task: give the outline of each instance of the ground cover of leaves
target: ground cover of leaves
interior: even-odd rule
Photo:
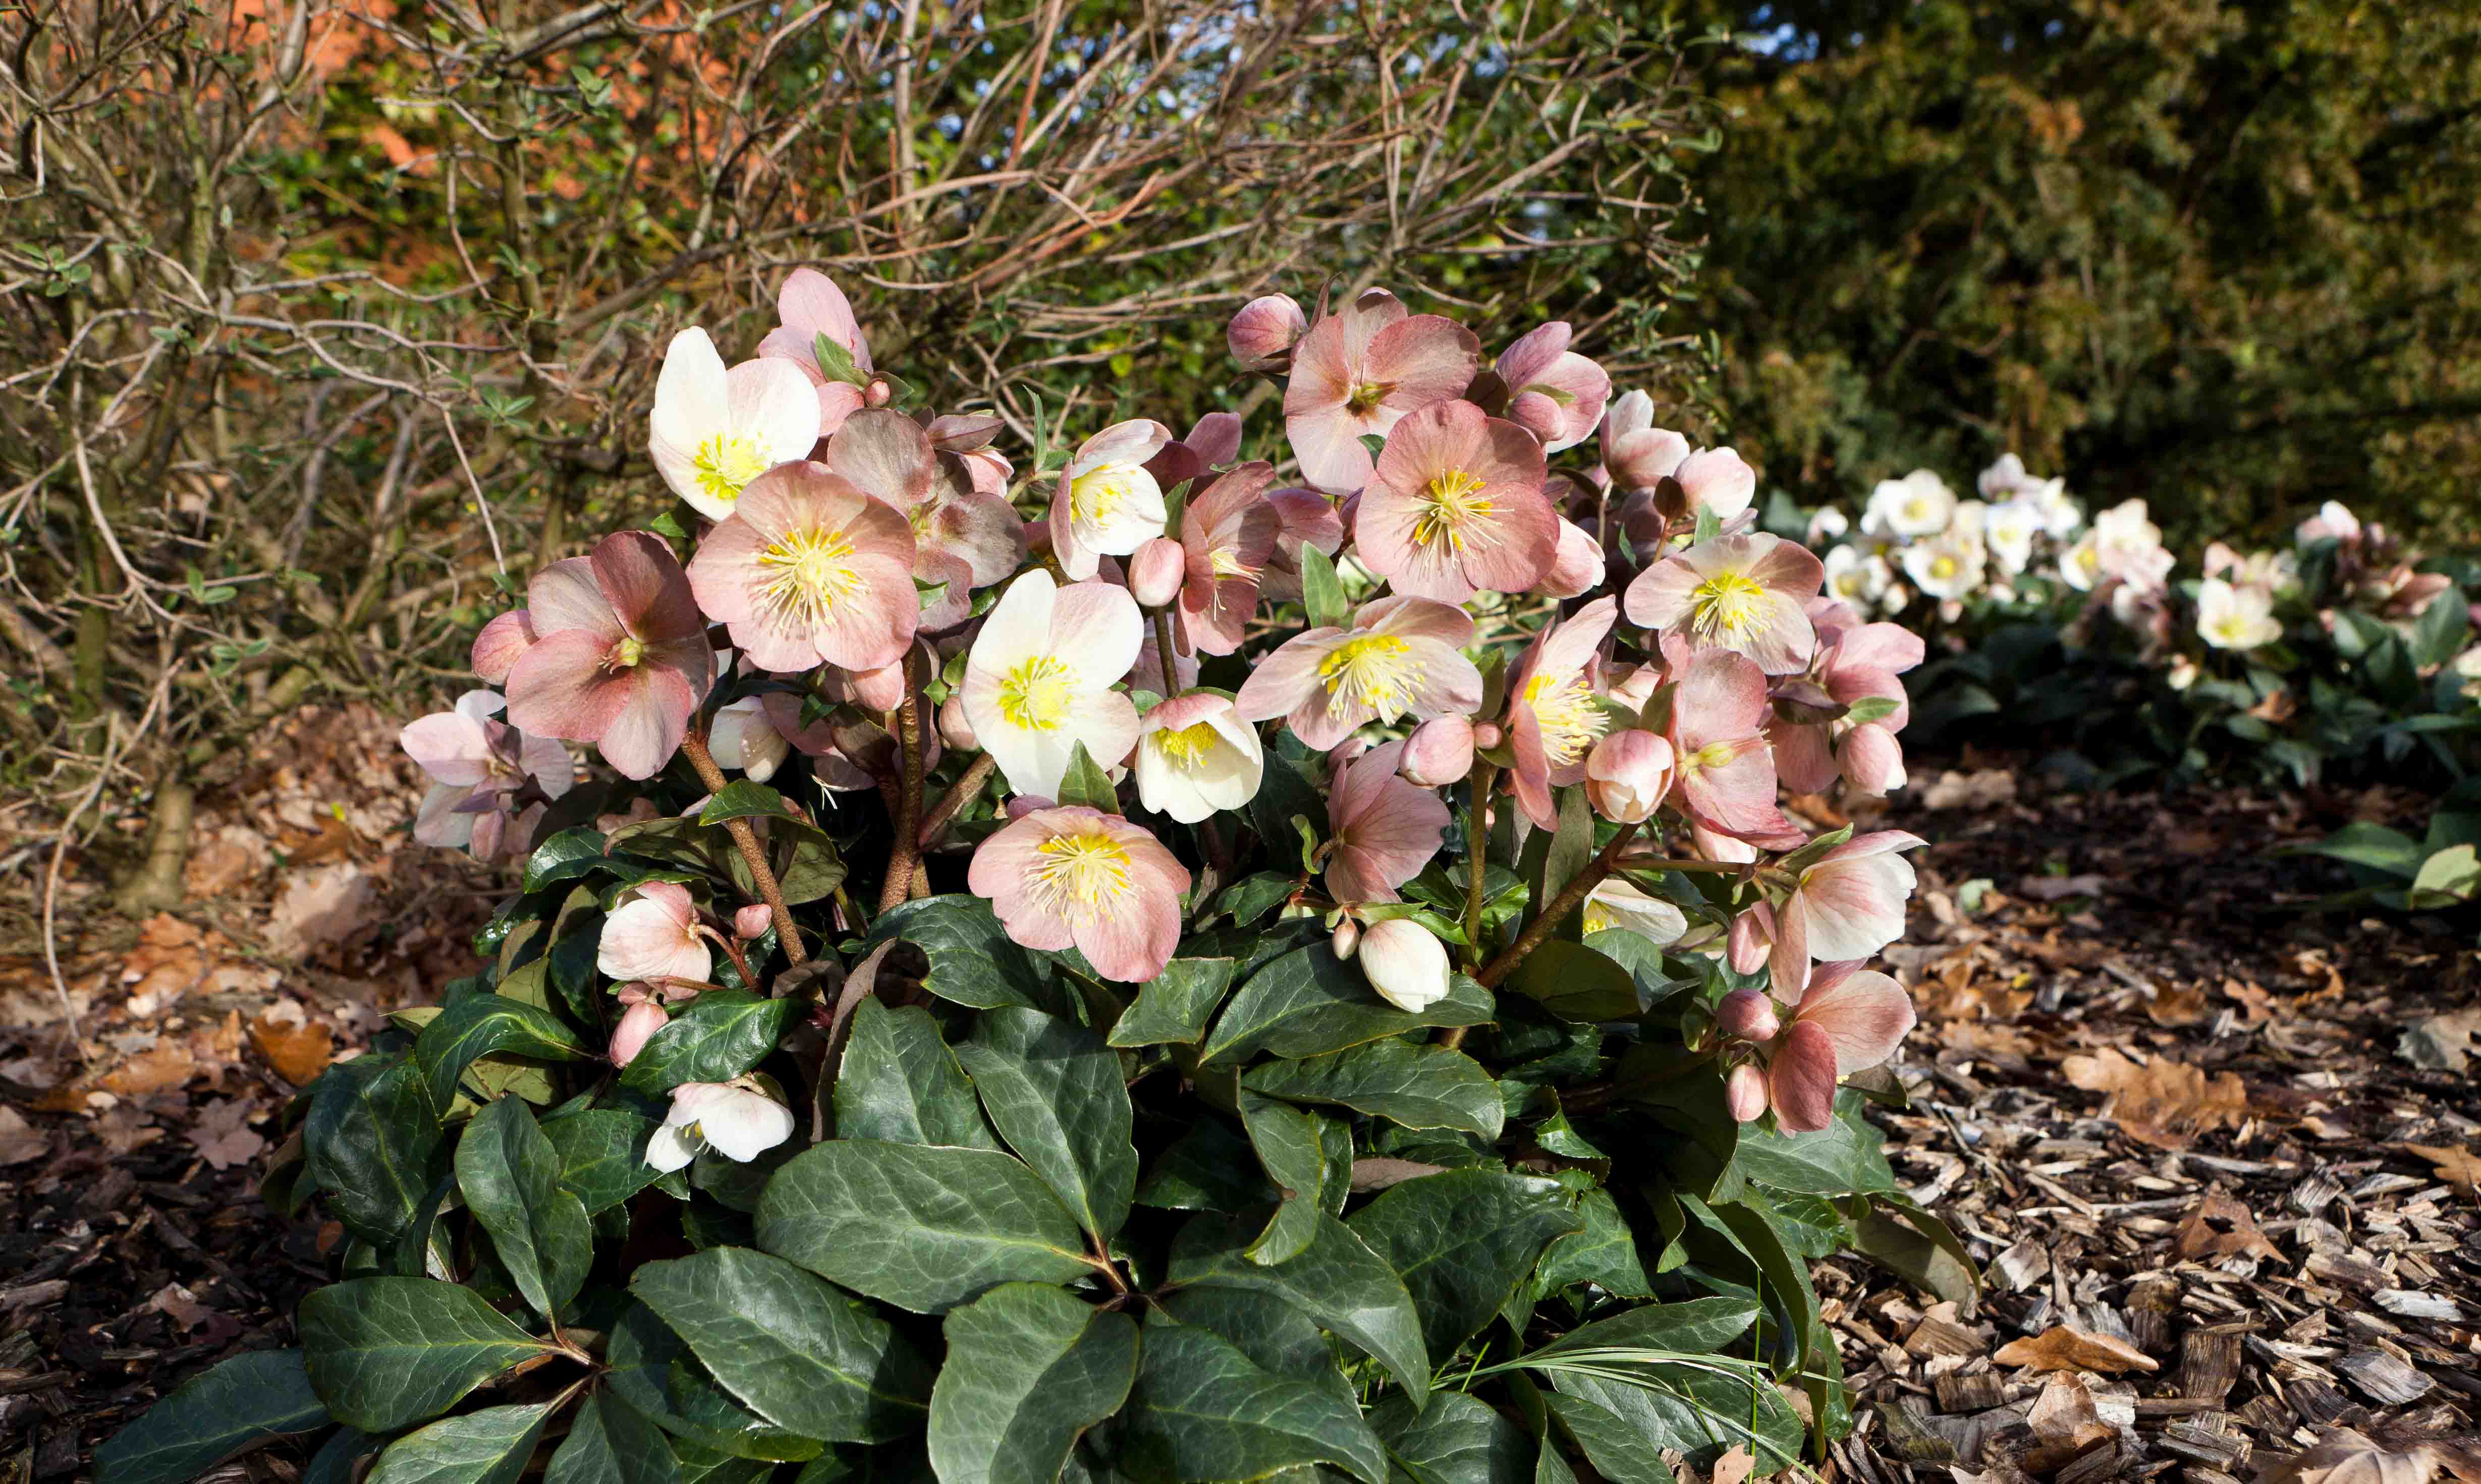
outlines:
[[[2463,1448],[2481,1397],[2481,1106],[2468,1062],[2481,1017],[2469,931],[2310,910],[2343,880],[2326,862],[2265,853],[2360,817],[2403,823],[2423,802],[2384,789],[2288,795],[2046,795],[2022,769],[1975,760],[1923,770],[1879,823],[1925,835],[1911,939],[1891,956],[1923,1016],[1897,1067],[1912,1106],[1880,1114],[1898,1176],[1970,1239],[1986,1285],[1946,1299],[1857,1256],[1819,1265],[1816,1282],[1861,1400],[1861,1428],[1818,1471],[1839,1484],[2095,1484],[2114,1479],[2219,1484],[2272,1471],[2302,1484],[2418,1484],[2442,1468],[2481,1481],[2481,1460]],[[30,913],[0,927],[0,1484],[88,1476],[91,1446],[190,1374],[237,1350],[290,1343],[293,1307],[323,1279],[334,1230],[278,1219],[254,1198],[254,1176],[285,1097],[398,1007],[472,966],[462,946],[500,890],[495,877],[405,839],[418,786],[375,712],[305,712],[202,791],[183,906],[134,924],[110,910],[110,882],[138,853],[137,820],[67,853],[54,907],[76,1044]],[[1,901],[40,899],[51,839],[29,828],[0,846]],[[299,1461],[274,1449],[230,1464],[219,1478],[292,1479]]]

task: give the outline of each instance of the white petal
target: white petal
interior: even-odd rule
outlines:
[[[726,373],[722,360],[703,328],[692,327],[676,333],[668,347],[659,375],[650,422],[654,442],[688,451],[728,426],[729,404]]]
[[[735,430],[750,438],[772,463],[807,457],[820,436],[821,405],[817,392],[794,361],[777,358],[760,358],[734,365],[727,374],[727,394],[730,422]]]
[[[759,1093],[735,1086],[728,1097],[718,1098],[699,1115],[699,1128],[707,1142],[719,1154],[737,1161],[748,1161],[792,1136],[794,1122],[790,1109]]]
[[[684,1168],[692,1162],[704,1141],[679,1128],[667,1124],[657,1129],[650,1137],[645,1152],[645,1160],[649,1166],[663,1173],[668,1173]]]

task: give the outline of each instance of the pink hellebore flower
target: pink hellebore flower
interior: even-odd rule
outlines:
[[[1698,648],[1718,647],[1747,656],[1768,674],[1791,674],[1806,669],[1816,641],[1804,606],[1820,592],[1824,575],[1821,560],[1805,548],[1768,534],[1722,537],[1694,545],[1647,568],[1625,592],[1628,618],[1645,627],[1682,636]]]
[[[1616,486],[1627,491],[1651,490],[1667,477],[1679,482],[1692,512],[1700,508],[1711,511],[1718,520],[1728,521],[1747,510],[1754,500],[1756,473],[1731,447],[1693,451],[1684,435],[1652,426],[1652,401],[1642,392],[1630,392],[1613,403],[1602,430],[1603,461]]]
[[[488,621],[476,637],[470,652],[471,664],[477,675],[490,685],[504,685],[515,664],[537,639],[529,612],[523,608],[503,612]]]
[[[406,725],[400,734],[400,745],[434,782],[421,805],[412,834],[425,845],[469,847],[475,858],[485,861],[523,848],[545,801],[562,796],[574,783],[574,770],[566,751],[557,741],[530,736],[495,718],[505,701],[487,689],[461,694],[453,711],[426,716]]]
[[[1082,806],[1033,810],[1002,828],[978,846],[968,872],[972,892],[989,900],[1011,939],[1027,948],[1055,951],[1075,946],[1106,978],[1136,984],[1153,979],[1173,955],[1181,934],[1180,898],[1191,884],[1188,872],[1146,830],[1119,817]]]
[[[1901,748],[1893,737],[1909,720],[1908,699],[1899,674],[1920,664],[1925,653],[1921,638],[1911,631],[1891,622],[1855,625],[1835,620],[1849,613],[1839,605],[1817,605],[1811,610],[1820,641],[1809,672],[1810,680],[1832,700],[1846,706],[1876,696],[1895,701],[1895,710],[1871,722],[1794,722],[1778,715],[1767,721],[1767,735],[1775,749],[1778,771],[1785,786],[1798,793],[1821,792],[1841,774],[1864,792],[1882,793],[1902,783]]]
[[[1398,591],[1446,603],[1463,603],[1477,591],[1521,592],[1534,587],[1552,569],[1558,556],[1559,520],[1543,490],[1546,465],[1542,447],[1528,430],[1459,399],[1423,406],[1395,425],[1361,499],[1354,524],[1355,554],[1368,569],[1392,581]]]
[[[1611,717],[1596,700],[1597,652],[1615,621],[1617,603],[1607,595],[1583,607],[1575,615],[1541,629],[1510,676],[1506,728],[1515,751],[1514,791],[1527,815],[1542,829],[1556,828],[1557,816],[1552,789],[1574,785],[1585,777],[1588,751],[1611,725]]]
[[[638,1055],[651,1037],[668,1022],[668,1013],[662,1004],[650,1000],[641,1000],[625,1010],[611,1036],[608,1051],[609,1058],[615,1067],[624,1067]]]
[[[795,363],[813,386],[820,408],[820,435],[833,434],[867,401],[864,387],[825,378],[818,359],[815,341],[821,334],[842,347],[864,376],[874,370],[868,347],[848,298],[825,274],[804,267],[790,273],[779,290],[777,304],[780,325],[760,342],[759,356]]]
[[[1180,593],[1180,612],[1186,642],[1204,653],[1221,655],[1237,651],[1259,600],[1261,582],[1283,528],[1282,518],[1263,494],[1274,476],[1268,463],[1251,461],[1218,477],[1187,505],[1180,540],[1184,558],[1184,579]]]
[[[823,664],[855,670],[875,669],[900,659],[916,631],[919,610],[912,580],[914,544],[903,515],[822,464],[802,461],[774,468],[749,484],[732,516],[707,535],[690,563],[690,585],[706,614],[723,624],[753,665],[775,672],[800,672]]]
[[[1331,784],[1329,801],[1331,846],[1324,872],[1328,893],[1341,903],[1398,901],[1397,888],[1420,872],[1438,850],[1452,815],[1435,794],[1403,781],[1397,773],[1405,742],[1394,741],[1338,767]]]
[[[617,980],[708,979],[713,958],[699,927],[699,916],[685,888],[676,883],[653,881],[635,887],[631,898],[616,907],[603,923],[598,946],[597,972]]]
[[[876,407],[858,412],[827,441],[823,462],[856,487],[897,508],[909,524],[913,538],[912,572],[919,582],[943,585],[938,592],[918,602],[920,627],[932,633],[954,627],[971,615],[971,592],[1004,580],[1021,564],[1028,549],[1024,524],[998,490],[981,487],[976,467],[964,457],[941,449],[935,436],[900,413]]]
[[[1799,834],[1776,806],[1776,768],[1763,730],[1769,710],[1765,679],[1753,662],[1726,650],[1702,650],[1692,655],[1682,672],[1672,703],[1670,734],[1677,771],[1676,796],[1693,820],[1715,832],[1765,843],[1788,837],[1796,845]]]
[[[1081,582],[1097,575],[1101,556],[1125,557],[1164,532],[1167,516],[1162,487],[1146,466],[1171,440],[1169,430],[1152,420],[1131,420],[1112,425],[1085,440],[1061,473],[1049,514],[1049,530],[1056,558],[1067,578]]]
[[[1451,987],[1449,959],[1445,947],[1431,931],[1414,920],[1398,918],[1372,924],[1362,936],[1355,955],[1374,992],[1398,1009],[1417,1013],[1448,996]]]
[[[1769,961],[1774,992],[1789,1000],[1806,980],[1811,960],[1830,963],[1867,958],[1903,935],[1906,904],[1918,881],[1915,868],[1897,852],[1924,846],[1923,839],[1904,831],[1881,831],[1854,838],[1831,849],[1800,872],[1797,886],[1774,910],[1774,930]]]
[[[1656,733],[1631,728],[1610,734],[1595,743],[1585,762],[1585,783],[1589,798],[1597,814],[1618,824],[1640,822],[1654,816],[1670,791],[1675,775],[1675,755],[1668,741]]]
[[[1227,344],[1232,355],[1252,370],[1282,371],[1291,364],[1293,349],[1309,329],[1306,316],[1300,305],[1288,295],[1276,294],[1255,298],[1235,314],[1227,328]]]
[[[1276,512],[1280,524],[1276,542],[1261,579],[1261,595],[1276,601],[1298,600],[1303,596],[1300,575],[1300,554],[1303,546],[1313,546],[1332,559],[1343,547],[1345,533],[1341,512],[1330,499],[1313,489],[1288,488],[1267,492],[1265,500]]]
[[[1349,630],[1316,628],[1286,642],[1253,670],[1235,697],[1241,719],[1254,722],[1281,716],[1306,745],[1323,752],[1373,719],[1394,723],[1407,714],[1424,719],[1451,714],[1469,715],[1481,703],[1480,672],[1458,650],[1473,638],[1473,620],[1461,610],[1413,596],[1395,596],[1363,606]]]
[[[508,716],[525,732],[595,743],[610,764],[627,777],[643,779],[660,770],[679,747],[688,723],[714,681],[714,655],[689,581],[667,546],[650,534],[631,531],[605,536],[590,556],[558,560],[536,573],[529,586],[528,620],[539,636],[508,671]]]
[[[820,436],[819,407],[800,373],[783,360],[761,358],[726,368],[703,328],[690,328],[673,337],[659,375],[650,419],[649,456],[673,492],[710,520],[725,519],[745,484],[778,462],[807,456]]]
[[[1444,787],[1465,779],[1472,770],[1475,749],[1475,729],[1467,716],[1450,714],[1423,722],[1408,735],[1398,769],[1405,778],[1423,788]]]
[[[1912,1002],[1895,980],[1883,973],[1861,969],[1856,961],[1825,964],[1798,1000],[1787,1026],[1771,1044],[1764,1070],[1764,1102],[1773,1105],[1780,1127],[1787,1133],[1820,1133],[1832,1124],[1836,1087],[1841,1078],[1887,1061],[1917,1021]],[[1734,1116],[1749,1122],[1763,1107],[1745,1113],[1735,1102]]]
[[[1306,481],[1320,489],[1339,496],[1361,488],[1371,477],[1371,461],[1358,439],[1365,434],[1388,435],[1404,415],[1436,402],[1460,397],[1470,384],[1478,362],[1478,342],[1471,331],[1438,315],[1409,316],[1402,303],[1385,290],[1371,290],[1345,310],[1319,321],[1294,347],[1284,406],[1288,436]]]
[[[973,489],[981,494],[1004,496],[1013,473],[1012,461],[996,450],[993,439],[1005,426],[1002,418],[951,413],[931,419],[925,430],[936,452],[956,456],[965,463]]]
[[[1568,323],[1554,320],[1519,338],[1499,356],[1495,369],[1510,395],[1506,416],[1537,435],[1548,454],[1575,446],[1595,431],[1611,393],[1610,377],[1594,361],[1568,349],[1574,332]]]
[[[1534,589],[1542,595],[1562,599],[1578,597],[1601,586],[1608,574],[1607,555],[1593,534],[1574,521],[1562,519],[1558,522],[1557,541],[1554,561]]]

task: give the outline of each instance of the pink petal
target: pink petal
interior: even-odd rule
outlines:
[[[1344,637],[1343,630],[1316,629],[1293,638],[1257,664],[1236,694],[1235,705],[1242,720],[1257,722],[1284,716],[1319,691],[1319,669]]]
[[[482,726],[471,717],[453,712],[427,715],[406,725],[400,733],[400,745],[411,759],[438,783],[465,788],[480,784],[488,776],[489,747]]]
[[[1183,441],[1208,468],[1214,468],[1230,464],[1238,457],[1242,432],[1242,419],[1238,415],[1230,412],[1218,411],[1203,415]]]
[[[780,323],[809,336],[823,333],[852,353],[858,366],[868,370],[872,364],[860,326],[847,296],[824,273],[803,267],[790,273],[779,290],[777,306]]]
[[[624,637],[623,625],[596,579],[591,558],[576,557],[553,562],[535,575],[529,585],[529,612],[533,630],[538,638],[565,631],[584,631],[611,642]]]
[[[509,675],[508,716],[510,723],[536,735],[589,742],[598,739],[629,703],[633,690],[624,674],[608,673],[603,665],[613,641],[580,628],[551,633],[527,651]]]
[[[590,557],[594,577],[620,621],[632,635],[645,640],[703,633],[705,625],[684,571],[668,547],[649,532],[624,531],[603,538]]]
[[[1831,1043],[1839,1078],[1881,1064],[1891,1058],[1917,1020],[1910,998],[1893,977],[1875,971],[1856,971],[1826,983],[1823,973],[1803,997],[1795,1011],[1795,1024],[1817,1028]]]
[[[515,662],[537,638],[529,610],[517,609],[499,614],[484,625],[475,639],[470,656],[472,666],[480,678],[494,686],[504,684]]]
[[[1822,1132],[1832,1123],[1838,1061],[1832,1041],[1819,1027],[1796,1021],[1778,1043],[1766,1071],[1768,1094],[1781,1127],[1788,1133]]]
[[[885,408],[867,408],[852,413],[827,441],[823,463],[858,489],[901,510],[931,498],[936,468],[931,442],[922,428],[906,415]]]

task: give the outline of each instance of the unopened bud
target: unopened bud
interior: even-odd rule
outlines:
[[[1742,1039],[1757,1042],[1770,1041],[1779,1033],[1781,1027],[1776,1007],[1769,997],[1758,990],[1744,989],[1726,995],[1715,1009],[1715,1019],[1724,1030]]]
[[[1186,556],[1181,542],[1166,537],[1159,536],[1144,542],[1131,558],[1128,569],[1131,592],[1141,606],[1151,609],[1170,604],[1180,593],[1184,582]]]
[[[901,661],[873,670],[854,672],[849,676],[848,684],[854,700],[866,710],[878,713],[894,711],[902,704],[905,690],[904,664]]]
[[[1354,956],[1360,944],[1361,932],[1359,924],[1351,918],[1344,918],[1336,924],[1331,937],[1331,948],[1340,960],[1350,961]]]
[[[1763,1114],[1767,1107],[1768,1096],[1763,1073],[1755,1065],[1743,1064],[1733,1069],[1726,1080],[1726,1108],[1737,1123],[1752,1123]]]
[[[1445,787],[1462,779],[1472,771],[1476,730],[1468,717],[1449,714],[1422,723],[1409,735],[1401,754],[1398,770],[1405,779],[1423,788]]]
[[[1363,935],[1358,957],[1366,976],[1380,997],[1401,1009],[1418,1013],[1447,996],[1450,987],[1447,950],[1435,935],[1411,919],[1392,919],[1372,924]]]
[[[1904,787],[1907,780],[1901,744],[1884,726],[1872,721],[1856,727],[1841,741],[1836,759],[1848,785],[1867,794],[1882,795]]]
[[[1669,742],[1656,733],[1635,729],[1611,732],[1597,742],[1587,758],[1585,782],[1589,800],[1603,818],[1617,823],[1638,823],[1652,817],[1670,791],[1676,774],[1675,755]]]
[[[735,936],[742,940],[753,940],[763,935],[772,924],[771,909],[766,903],[751,903],[737,909],[734,919]]]
[[[640,1052],[651,1037],[668,1022],[668,1016],[663,1005],[650,1002],[640,1002],[630,1006],[624,1013],[611,1038],[609,1053],[614,1065],[624,1067]]]
[[[1545,444],[1559,435],[1563,427],[1562,409],[1554,399],[1540,392],[1525,391],[1514,396],[1507,404],[1505,417],[1523,427]]]
[[[866,405],[875,408],[885,406],[892,399],[892,388],[884,378],[873,378],[864,392]]]
[[[1227,344],[1234,357],[1254,369],[1280,370],[1289,364],[1293,349],[1309,327],[1301,306],[1288,295],[1276,294],[1253,299],[1235,314],[1227,328]]]
[[[1498,747],[1503,740],[1503,730],[1496,723],[1484,721],[1476,723],[1473,728],[1473,743],[1476,748],[1485,750]]]
[[[1742,911],[1731,924],[1727,937],[1727,958],[1735,972],[1745,975],[1756,973],[1767,964],[1775,937],[1775,924],[1772,907],[1758,901]]]
[[[968,751],[978,748],[978,737],[962,707],[961,692],[951,696],[937,711],[936,727],[942,742],[950,748]]]

